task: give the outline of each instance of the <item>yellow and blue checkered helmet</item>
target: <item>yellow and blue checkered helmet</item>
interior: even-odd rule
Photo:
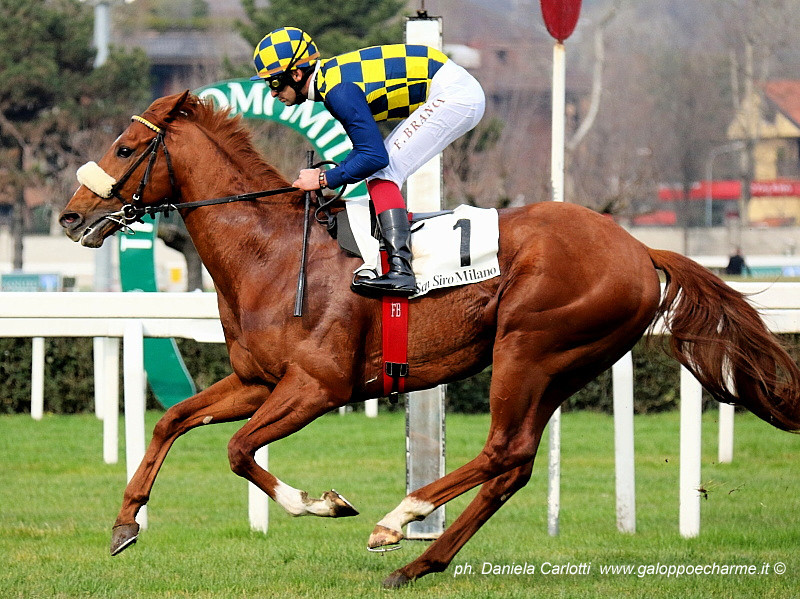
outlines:
[[[252,80],[273,78],[293,69],[306,67],[314,65],[319,58],[319,52],[311,36],[296,27],[282,27],[268,34],[259,42],[254,51],[254,62],[257,74]]]

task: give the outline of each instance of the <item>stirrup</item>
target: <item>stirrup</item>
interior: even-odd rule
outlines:
[[[386,295],[393,296],[410,297],[418,293],[418,289],[416,285],[416,281],[413,275],[405,275],[394,273],[390,272],[380,277],[374,278],[366,278],[362,279],[354,278],[351,287],[354,292],[372,297]],[[408,280],[404,283],[400,283],[391,279],[391,273]]]
[[[378,271],[374,269],[362,269],[355,272],[352,278],[350,287],[352,291],[356,292],[356,288],[362,281],[368,280],[377,279],[380,275]],[[367,276],[366,272],[371,274],[374,276]]]

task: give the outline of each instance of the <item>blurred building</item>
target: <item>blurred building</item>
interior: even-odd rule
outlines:
[[[772,80],[762,85],[753,96],[745,101],[729,126],[727,134],[731,142],[741,142],[743,148],[748,139],[753,139],[754,176],[750,186],[748,212],[748,223],[753,226],[795,226],[800,224],[800,80]],[[633,219],[634,224],[649,225],[676,225],[675,207],[679,201],[698,205],[710,202],[713,209],[713,224],[718,225],[739,216],[742,193],[742,180],[701,180],[694,184],[685,198],[681,187],[661,186],[658,197],[661,208],[658,212]]]

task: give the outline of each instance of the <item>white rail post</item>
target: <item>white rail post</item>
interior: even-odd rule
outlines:
[[[679,524],[680,533],[685,539],[698,536],[700,529],[700,499],[701,471],[701,453],[702,449],[701,436],[702,400],[702,386],[685,367],[681,367],[680,444],[680,474],[679,507],[680,511]]]
[[[252,483],[248,481],[248,513],[251,530],[267,533],[268,526],[269,497],[259,488]],[[268,467],[268,445],[258,449],[255,454],[255,460],[257,464],[266,470]]]
[[[142,322],[138,320],[130,320],[125,324],[123,343],[125,424],[127,480],[131,480],[143,458],[145,453],[145,382],[144,359],[143,328]],[[147,506],[143,506],[138,513],[136,519],[142,529],[147,528]]]
[[[635,471],[634,448],[634,408],[633,367],[632,354],[628,351],[612,368],[612,377],[615,435],[616,508],[617,527],[620,532],[629,533],[636,533]]]
[[[32,340],[31,387],[31,417],[35,420],[39,420],[43,419],[44,385],[45,349],[44,338],[35,336]]]
[[[104,338],[100,337],[94,337],[93,342],[94,387],[95,414],[98,419],[103,420],[104,398],[103,391],[105,387],[105,372],[103,368],[105,362],[104,353],[105,349]]]
[[[100,339],[101,352],[101,359],[95,361],[95,376],[102,372],[101,378],[102,382],[95,381],[95,391],[96,411],[100,404],[99,410],[103,416],[103,452],[104,462],[108,464],[118,464],[119,440],[119,352],[120,342],[119,338],[106,337],[108,338],[95,338],[95,345]],[[100,386],[100,396],[98,397],[98,386]]]
[[[373,418],[377,417],[379,412],[379,404],[377,398],[373,398],[365,401],[365,413],[366,417]]]
[[[734,416],[735,408],[732,404],[719,403],[719,430],[718,463],[731,463],[733,459],[734,439]]]

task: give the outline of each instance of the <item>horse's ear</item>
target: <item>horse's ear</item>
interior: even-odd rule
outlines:
[[[174,96],[175,100],[171,107],[170,106],[167,112],[167,117],[164,119],[168,122],[172,121],[178,114],[181,110],[188,97],[189,97],[190,92],[187,88],[182,94]]]
[[[163,97],[158,99],[153,102],[144,114],[155,124],[160,127],[165,127],[181,115],[190,109],[193,96],[187,90],[182,93]]]

